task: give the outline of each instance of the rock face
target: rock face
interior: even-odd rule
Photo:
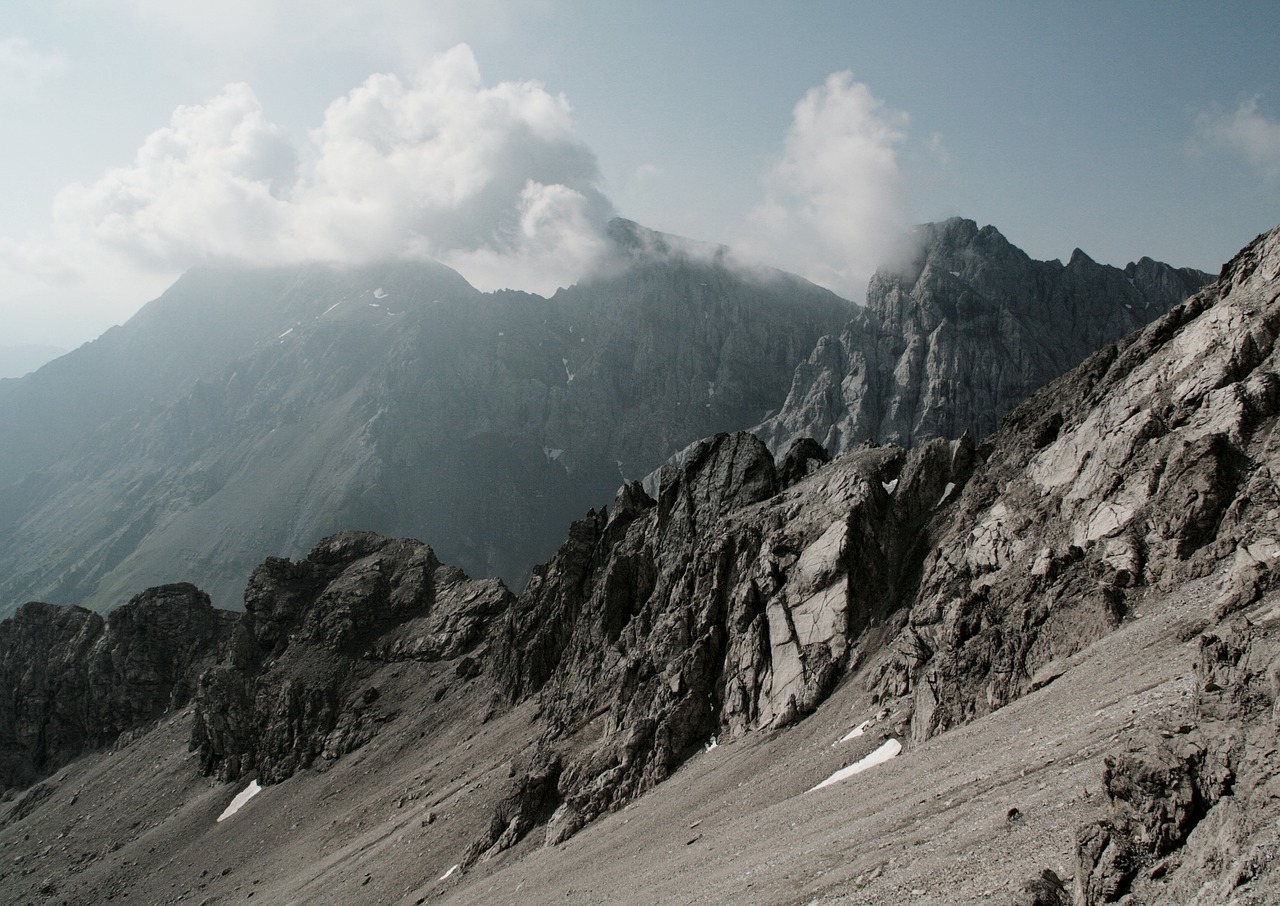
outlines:
[[[453,674],[465,682],[480,673],[475,657],[482,649],[487,625],[508,608],[511,595],[497,580],[473,581],[455,568],[442,565],[429,547],[415,541],[394,541],[369,533],[347,532],[325,539],[301,562],[272,557],[254,572],[245,595],[246,610],[222,660],[199,679],[190,746],[199,753],[203,770],[228,781],[250,772],[265,782],[280,781],[320,759],[332,759],[362,746],[400,707],[392,695],[383,700],[379,685],[386,668],[453,663]]]
[[[899,679],[886,679],[886,691],[910,688],[914,701],[913,731],[919,740],[994,709],[1052,677],[1053,665],[1114,626],[1126,613],[1129,597],[1145,586],[1165,587],[1224,568],[1233,575],[1234,600],[1252,600],[1280,555],[1280,504],[1273,480],[1277,451],[1272,431],[1280,406],[1275,345],[1280,309],[1276,299],[1280,233],[1258,239],[1224,268],[1222,279],[1144,330],[1099,353],[1014,411],[980,454],[985,463],[964,488],[949,525],[940,532],[925,563],[905,634],[921,654],[898,662]]]
[[[320,538],[351,527],[423,539],[472,575],[497,575],[519,588],[532,565],[550,556],[569,522],[609,499],[620,483],[658,467],[673,451],[704,436],[753,424],[783,402],[796,361],[849,316],[852,304],[793,276],[741,268],[720,249],[705,249],[619,221],[613,225],[616,254],[595,274],[549,299],[513,292],[482,294],[439,265],[401,263],[343,271],[314,267],[297,270],[193,272],[119,331],[65,357],[0,396],[0,451],[14,447],[0,478],[0,613],[30,598],[107,609],[139,587],[182,578],[206,588],[219,606],[237,607],[246,579],[265,551],[299,558]],[[253,312],[231,338],[208,327],[215,312]],[[144,365],[117,384],[102,377],[113,364],[136,357]],[[112,399],[96,400],[100,383],[121,389]],[[192,352],[191,339],[209,334],[208,347]],[[136,353],[143,340],[166,353]],[[62,412],[69,424],[44,424]]]
[[[0,685],[7,693],[0,702],[0,787],[24,786],[86,751],[111,744],[119,735],[190,701],[200,672],[214,662],[219,644],[229,636],[235,615],[212,609],[208,596],[193,586],[185,584],[148,589],[106,618],[81,608],[29,603],[0,625]]]
[[[595,817],[664,780],[689,755],[715,738],[786,726],[814,710],[866,652],[921,555],[922,530],[946,496],[946,485],[965,480],[974,457],[969,443],[937,441],[909,453],[893,448],[858,450],[788,487],[781,478],[807,457],[803,445],[780,471],[764,444],[751,434],[721,435],[695,449],[682,468],[666,467],[656,502],[634,483],[621,491],[611,514],[598,513],[577,524],[557,557],[534,573],[493,647],[496,678],[513,701],[537,693],[546,712],[545,748],[564,762],[558,785],[560,804],[547,829],[550,843],[563,839]]]
[[[786,488],[764,444],[748,435],[723,436],[693,449],[681,467],[664,469],[656,501],[634,484],[623,490],[611,514],[597,513],[577,525],[558,556],[534,574],[495,647],[495,674],[513,699],[537,694],[550,721],[544,747],[564,761],[547,838],[553,842],[668,776],[687,755],[714,737],[785,725],[811,711],[851,672],[859,673],[917,742],[984,715],[1060,675],[1076,653],[1120,624],[1134,594],[1224,569],[1232,576],[1222,610],[1256,599],[1280,553],[1272,430],[1280,405],[1274,366],[1280,241],[1279,231],[1257,241],[1226,267],[1221,280],[1143,331],[1097,354],[1013,412],[999,432],[982,444],[937,441],[914,449],[862,448],[822,466],[822,456],[788,456],[812,463]],[[1202,809],[1217,793],[1205,786],[1183,810]]]
[[[1207,273],[1173,267],[1145,258],[1122,269],[1098,264],[1077,249],[1067,263],[1034,261],[990,226],[980,228],[972,221],[957,218],[918,227],[910,239],[914,247],[903,267],[879,269],[869,284],[865,308],[837,335],[825,336],[798,368],[783,410],[754,430],[776,451],[805,435],[815,437],[834,454],[867,440],[909,446],[934,437],[956,438],[967,432],[979,440],[995,430],[1003,416],[1027,397],[1104,346],[1118,340],[1167,312],[1213,279]]]

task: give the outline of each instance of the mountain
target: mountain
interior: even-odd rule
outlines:
[[[1274,791],[1280,624],[1272,575],[1280,562],[1277,425],[1280,418],[1280,227],[1247,246],[1211,285],[1142,330],[1106,347],[1014,409],[987,439],[936,439],[911,449],[866,445],[832,459],[815,441],[796,443],[780,460],[753,434],[717,434],[662,471],[656,497],[628,482],[607,511],[591,511],[516,597],[495,581],[472,581],[419,542],[343,532],[298,559],[270,558],[253,573],[242,614],[211,669],[194,665],[159,688],[195,688],[187,708],[139,725],[113,748],[59,769],[0,809],[0,843],[9,855],[0,883],[10,901],[86,903],[118,898],[335,902],[941,902],[1276,902],[1280,881],[1270,858],[1280,807]],[[28,608],[24,620],[56,621],[58,610]]]
[[[903,264],[878,270],[869,283],[865,308],[837,335],[824,337],[798,370],[781,411],[752,430],[779,452],[800,436],[814,436],[834,454],[848,450],[867,440],[909,446],[935,437],[958,438],[967,432],[977,439],[994,432],[1002,417],[1031,394],[1102,348],[1147,324],[1211,281],[1211,275],[1142,258],[1122,269],[1096,263],[1077,248],[1068,262],[1032,260],[991,226],[979,228],[972,220],[956,218],[918,227],[910,237]]]
[[[299,557],[324,535],[354,527],[421,539],[472,575],[499,576],[518,588],[572,521],[700,438],[753,425],[777,453],[798,436],[816,431],[837,452],[864,439],[905,442],[989,431],[1010,406],[1094,348],[1169,309],[1208,277],[1144,260],[1122,272],[1076,256],[1068,266],[1031,261],[996,232],[959,219],[919,230],[917,259],[875,278],[867,309],[859,309],[797,277],[738,263],[725,249],[658,234],[621,219],[609,227],[614,253],[595,273],[550,299],[512,292],[480,294],[442,265],[403,262],[351,269],[210,267],[191,272],[132,320],[0,392],[0,604],[0,615],[31,599],[108,610],[146,585],[192,580],[221,606],[235,607],[262,552]]]
[[[441,265],[404,263],[340,271],[316,266],[293,271],[225,268],[192,273],[126,325],[38,372],[9,394],[11,477],[38,454],[48,459],[0,491],[0,598],[10,607],[28,598],[107,609],[143,585],[194,579],[222,606],[235,606],[261,550],[297,556],[326,534],[353,526],[430,539],[442,555],[476,575],[498,575],[519,586],[531,565],[549,556],[568,522],[611,496],[620,481],[656,468],[674,450],[710,432],[753,424],[784,398],[792,369],[817,339],[849,317],[850,303],[790,275],[735,266],[722,249],[705,249],[619,221],[613,226],[616,254],[597,274],[547,300],[518,292],[479,294]],[[118,387],[105,376],[122,360],[130,363]]]

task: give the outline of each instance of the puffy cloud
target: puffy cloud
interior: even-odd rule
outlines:
[[[40,49],[23,37],[0,38],[0,90],[23,90],[60,74],[68,68],[67,60],[60,51]]]
[[[908,115],[888,108],[848,71],[829,75],[824,84],[808,91],[795,107],[781,157],[764,178],[765,199],[751,213],[748,232],[741,244],[744,250],[857,300],[868,278],[910,222],[900,149],[907,139]]]
[[[1201,114],[1197,119],[1197,132],[1202,142],[1232,150],[1242,155],[1270,179],[1280,178],[1280,123],[1270,119],[1257,110],[1257,97],[1244,101],[1233,113]]]
[[[328,107],[322,122],[299,148],[282,128],[269,121],[247,85],[231,85],[204,105],[178,108],[167,126],[148,136],[129,166],[111,170],[94,184],[68,186],[55,200],[55,222],[61,236],[106,246],[147,267],[175,270],[209,257],[274,262],[321,260],[350,263],[404,255],[429,256],[453,263],[480,286],[510,285],[545,293],[573,280],[599,247],[601,227],[612,208],[600,191],[595,155],[574,135],[568,102],[533,82],[506,82],[485,88],[471,49],[461,44],[431,61],[408,84],[392,74],[376,74]]]
[[[297,154],[286,132],[266,120],[255,96],[246,84],[229,85],[220,95],[204,105],[178,107],[167,126],[147,136],[130,166],[112,169],[90,186],[75,184],[61,191],[54,202],[54,221],[70,235],[92,239],[122,252],[139,263],[162,269],[180,268],[207,257],[260,258],[288,232],[289,204],[282,196],[291,187],[297,176]]]

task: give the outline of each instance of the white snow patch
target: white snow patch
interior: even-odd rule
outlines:
[[[940,506],[946,501],[955,489],[955,482],[948,482],[945,486],[944,490],[937,503],[935,506]]]
[[[286,337],[291,334],[295,329],[291,327],[279,335],[278,339],[282,339]]]
[[[958,271],[950,271],[950,274],[955,277],[960,277],[960,272]]]
[[[851,730],[843,737],[838,741],[841,743],[849,741],[853,739],[861,737],[874,721],[870,719],[864,721],[856,727]]]
[[[333,311],[346,300],[340,300],[328,308],[322,313],[320,317],[322,317]]]
[[[704,752],[709,752],[714,749],[718,748],[718,744],[717,737],[713,735],[710,739],[708,743],[704,747]]]
[[[375,303],[368,303],[368,307],[378,308],[382,307],[379,304]]]
[[[452,875],[458,870],[460,866],[459,864],[455,864],[444,873],[439,879],[441,881],[448,879]]]
[[[888,482],[882,482],[882,486],[887,494],[893,494],[898,484],[898,479],[896,478]]]
[[[856,763],[847,766],[835,772],[825,780],[809,790],[811,792],[845,780],[875,766],[887,762],[902,752],[902,744],[896,739],[890,738],[878,748]]]
[[[559,459],[563,455],[564,451],[563,449],[550,448],[545,445],[543,449],[545,457],[550,461],[554,461]]]
[[[252,798],[260,792],[262,788],[256,779],[255,779],[242,791],[234,797],[231,802],[217,819],[219,823],[235,814]]]
[[[373,296],[377,299],[381,299],[386,298],[388,294],[380,287],[373,291]]]

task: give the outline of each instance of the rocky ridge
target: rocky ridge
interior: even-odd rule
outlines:
[[[0,787],[23,787],[83,753],[112,744],[118,737],[189,703],[201,673],[215,662],[220,643],[228,637],[237,615],[212,608],[209,597],[188,583],[148,589],[105,618],[82,608],[29,603],[0,625],[0,687],[6,691],[4,707],[0,707]]]
[[[972,220],[955,218],[915,228],[902,264],[879,269],[869,282],[865,308],[838,333],[823,337],[797,371],[782,410],[752,430],[778,452],[803,435],[815,437],[835,455],[869,440],[908,447],[935,437],[957,438],[966,433],[979,440],[995,431],[1004,415],[1033,393],[1084,360],[1090,354],[1146,325],[1210,282],[1213,276],[1188,268],[1175,268],[1145,257],[1122,268],[1098,264],[1077,248],[1067,263],[1033,260],[991,226],[979,227]]]

